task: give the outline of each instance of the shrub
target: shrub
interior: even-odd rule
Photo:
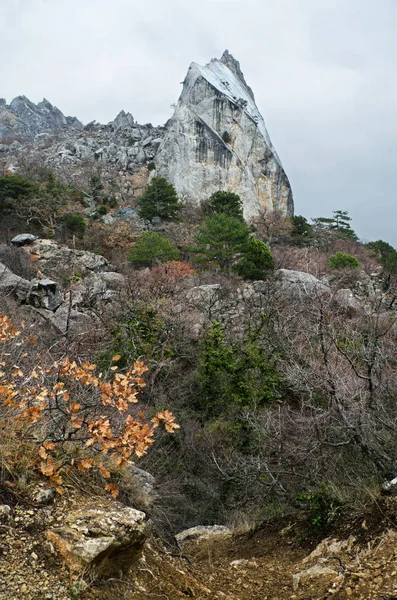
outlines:
[[[156,168],[155,162],[153,161],[152,161],[148,163],[147,166],[149,172],[154,171]]]
[[[165,178],[159,176],[155,176],[146,188],[144,192],[138,201],[138,210],[141,217],[150,221],[155,217],[158,217],[165,220],[175,220],[179,219],[182,208],[182,204],[179,200],[174,186],[168,182]]]
[[[132,265],[139,268],[151,267],[157,264],[172,261],[178,260],[179,254],[177,249],[163,234],[156,232],[143,232],[137,240],[135,246],[131,251],[129,255],[129,260]]]
[[[306,218],[300,215],[297,215],[290,218],[292,229],[290,234],[292,239],[292,243],[297,246],[304,246],[309,244],[312,236],[313,228],[308,222]]]
[[[222,269],[226,270],[230,268],[232,264],[247,247],[249,236],[249,228],[240,218],[223,214],[215,214],[214,216],[206,220],[196,237],[196,247],[191,249],[196,255],[193,260],[203,263],[207,267],[219,266]]]
[[[105,205],[101,205],[100,207],[99,205],[98,211],[97,211],[99,215],[106,215],[108,213],[108,209]]]
[[[247,334],[245,338],[235,343],[231,343],[226,340],[224,327],[218,322],[213,322],[211,327],[202,343],[202,354],[199,366],[198,375],[199,393],[197,399],[198,407],[205,415],[213,418],[222,415],[230,416],[232,422],[237,420],[236,410],[245,407],[255,409],[278,397],[277,389],[281,381],[276,365],[275,358],[270,355],[260,339],[261,329],[253,330]]]
[[[38,192],[38,187],[28,179],[17,174],[0,177],[0,208],[1,210],[12,207],[15,201],[29,198]]]
[[[107,482],[104,488],[116,498],[118,494],[117,486],[110,481],[112,474],[126,467],[132,455],[142,456],[153,443],[155,430],[162,421],[167,431],[171,432],[178,428],[171,413],[167,411],[158,412],[148,424],[140,414],[134,418],[132,408],[138,401],[138,392],[145,386],[142,376],[147,369],[141,362],[137,362],[123,374],[115,373],[120,356],[114,356],[109,378],[96,375],[96,365],[86,362],[79,364],[67,357],[55,362],[48,368],[40,364],[29,372],[23,372],[21,367],[15,365],[15,356],[24,351],[28,354],[34,341],[30,338],[25,339],[22,333],[15,328],[8,317],[2,314],[0,318],[0,342],[5,350],[0,377],[0,400],[2,407],[6,409],[11,423],[20,423],[22,427],[28,425],[29,440],[37,440],[37,469],[44,475],[48,477],[59,493],[63,492],[63,473],[76,469],[83,473],[96,469]]]
[[[344,253],[340,252],[337,252],[329,258],[329,268],[334,269],[340,269],[347,268],[352,269],[357,268],[360,264],[357,258],[349,254]]]
[[[208,216],[212,216],[216,214],[226,214],[226,215],[238,218],[243,219],[243,215],[242,202],[239,195],[231,192],[223,191],[217,191],[210,196],[210,198],[202,202],[203,215]]]
[[[264,280],[274,268],[274,258],[268,246],[264,242],[259,240],[252,236],[249,240],[242,259],[233,269],[245,280]]]
[[[298,495],[298,500],[303,501],[306,505],[306,509],[308,520],[308,529],[306,533],[310,535],[318,533],[323,534],[342,517],[343,509],[343,504],[337,499],[332,496],[327,486],[323,486],[323,488],[319,491]]]
[[[84,218],[80,215],[72,213],[68,213],[62,217],[62,221],[66,229],[70,232],[75,234],[80,237],[84,236],[86,229],[86,224]]]
[[[225,143],[228,144],[230,143],[232,138],[231,138],[230,134],[226,131],[224,131],[222,135],[222,138]]]
[[[167,356],[168,352],[164,345],[167,339],[167,326],[154,307],[145,303],[135,302],[124,314],[111,332],[112,340],[109,347],[97,357],[98,367],[102,370],[108,370],[112,365],[112,359],[114,355],[119,356],[118,366],[124,368],[138,360],[142,360],[151,362],[163,359]]]

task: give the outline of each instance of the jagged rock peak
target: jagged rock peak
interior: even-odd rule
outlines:
[[[226,49],[221,57],[220,62],[227,66],[242,82],[245,86],[254,100],[254,95],[252,89],[248,85],[246,81],[243,73],[240,67],[239,61],[235,59],[233,55]],[[216,61],[218,59],[211,59]]]
[[[116,131],[123,129],[127,129],[131,127],[134,127],[135,123],[133,116],[128,111],[127,113],[123,110],[121,110],[114,120],[108,124]]]
[[[232,191],[240,195],[243,201],[244,216],[248,219],[265,210],[270,211],[277,210],[288,217],[294,213],[291,187],[280,160],[271,142],[264,120],[257,107],[252,90],[247,84],[238,61],[226,50],[221,59],[212,59],[207,65],[191,64],[183,83],[183,89],[174,114],[167,124],[167,131],[155,158],[156,174],[166,177],[175,187],[180,197],[199,203],[218,190]]]
[[[53,105],[45,98],[36,105],[30,99],[23,95],[14,98],[8,106],[5,100],[1,98],[0,105],[0,138],[15,136],[30,138],[40,133],[54,131],[65,127],[82,128],[82,123],[75,117],[66,117],[57,107]]]

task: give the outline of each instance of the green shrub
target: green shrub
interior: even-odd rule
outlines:
[[[150,221],[155,217],[158,217],[165,220],[178,220],[182,209],[182,204],[179,200],[174,186],[168,182],[165,178],[159,176],[155,176],[146,188],[143,194],[138,201],[138,211],[141,217]]]
[[[152,161],[148,163],[147,166],[149,172],[154,171],[156,168],[155,162],[153,161]]]
[[[242,260],[233,268],[244,280],[264,280],[274,268],[274,257],[267,245],[263,241],[259,240],[252,236],[248,242],[246,251],[244,252]]]
[[[70,232],[75,234],[80,237],[84,236],[86,229],[86,224],[84,218],[80,215],[72,213],[68,213],[62,217],[62,221],[66,229]]]
[[[300,246],[304,246],[309,244],[311,240],[313,233],[313,227],[308,222],[306,218],[300,215],[297,215],[290,218],[291,224],[292,222],[291,239],[293,245]]]
[[[324,534],[329,528],[339,520],[343,512],[343,504],[331,495],[327,486],[325,486],[319,491],[303,494],[299,494],[297,498],[305,503],[308,520],[308,529],[307,534],[312,535],[318,533]]]
[[[199,392],[196,400],[198,409],[204,413],[207,417],[214,418],[224,415],[240,426],[236,412],[239,408],[248,407],[255,409],[279,397],[278,390],[281,380],[277,369],[276,360],[264,343],[261,339],[261,328],[249,332],[244,339],[234,343],[228,342],[225,337],[225,328],[218,322],[213,322],[211,327],[202,343],[202,351],[198,373]]]
[[[121,368],[127,368],[137,360],[142,359],[150,362],[166,358],[172,354],[172,350],[167,345],[169,333],[166,323],[160,317],[155,308],[145,303],[138,302],[133,304],[120,320],[112,331],[112,339],[106,350],[99,354],[96,361],[100,370],[106,371],[114,365],[113,358],[116,354],[121,357],[116,364]]]
[[[98,214],[102,215],[106,215],[108,213],[108,209],[105,205],[101,205],[98,209]]]
[[[349,254],[344,253],[340,252],[337,252],[329,258],[329,268],[334,269],[341,269],[346,268],[353,269],[359,267],[360,264],[357,258]]]
[[[243,213],[242,202],[239,195],[232,192],[222,191],[217,191],[211,195],[209,199],[203,201],[202,204],[203,214],[206,216],[212,216],[216,214],[225,214],[243,220]]]
[[[0,177],[0,210],[11,208],[15,201],[24,199],[28,199],[38,193],[38,187],[28,179],[17,174]]]
[[[132,265],[138,268],[152,267],[154,265],[169,261],[178,260],[179,254],[177,249],[163,234],[156,232],[143,232],[137,240],[135,247],[130,251],[129,260]]]
[[[249,228],[240,218],[223,214],[216,214],[205,221],[196,237],[196,247],[191,249],[196,255],[193,260],[201,263],[209,268],[218,266],[223,270],[228,270],[243,251],[246,250],[249,239]]]
[[[224,131],[222,135],[222,138],[225,143],[228,144],[230,143],[232,138],[231,138],[230,134],[226,131]]]

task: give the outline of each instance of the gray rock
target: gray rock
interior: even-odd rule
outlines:
[[[33,243],[34,241],[38,239],[36,235],[25,233],[27,234],[20,234],[14,237],[11,241],[11,243],[17,246],[22,246]]]
[[[63,298],[59,290],[56,282],[47,278],[39,280],[35,279],[31,282],[32,286],[26,299],[26,302],[38,308],[43,308],[53,312],[61,305]]]
[[[93,272],[103,271],[108,269],[109,263],[104,257],[87,251],[75,250],[66,246],[59,245],[52,240],[38,239],[32,245],[28,247],[28,251],[35,256],[37,264],[41,272],[49,277],[59,278],[62,270],[67,277],[77,273],[81,277]]]
[[[56,494],[55,490],[52,488],[41,487],[34,493],[33,498],[36,503],[40,505],[47,505],[51,503],[52,503],[55,498]]]
[[[272,210],[276,209],[286,216],[293,215],[293,202],[290,184],[271,142],[263,119],[256,105],[252,91],[246,84],[238,62],[226,51],[220,60],[214,59],[205,67],[192,62],[185,79],[183,89],[174,114],[168,123],[168,129],[155,158],[156,174],[164,177],[175,186],[179,195],[197,202],[205,199],[220,189],[236,192],[242,199],[245,219],[257,215],[261,209]],[[224,142],[225,134],[229,135],[230,141]]]
[[[381,491],[382,495],[395,496],[397,496],[397,477],[394,478],[384,483],[383,483],[381,487]]]
[[[145,513],[132,509],[114,502],[106,506],[93,503],[91,507],[67,514],[64,525],[46,532],[47,539],[52,542],[64,560],[69,569],[72,581],[83,574],[95,573],[96,577],[108,576],[129,567],[139,559],[145,539]]]
[[[26,302],[29,293],[32,288],[32,284],[31,282],[20,277],[11,272],[4,264],[0,263],[0,296],[9,295],[13,296],[22,302]]]
[[[120,208],[115,214],[114,216],[118,219],[123,220],[127,220],[131,218],[139,218],[139,216],[137,212],[133,207],[128,206],[126,207]]]
[[[10,506],[6,505],[0,505],[0,521],[7,521],[11,514],[11,510]]]
[[[128,500],[133,507],[146,513],[147,515],[151,513],[158,496],[155,490],[155,478],[149,473],[137,467],[131,463],[126,468],[123,474],[121,486],[124,493],[128,496]]]
[[[5,104],[0,105],[0,138],[16,136],[23,136],[27,138],[33,138],[38,134],[45,132],[51,132],[66,128],[80,129],[83,125],[75,118],[69,117],[65,117],[61,111],[45,99],[36,105],[25,96],[18,96],[12,100],[9,106]]]
[[[338,289],[334,295],[334,299],[341,307],[348,308],[356,310],[360,310],[362,307],[362,305],[352,292],[352,290],[347,288],[347,289]]]
[[[110,124],[115,131],[127,129],[133,127],[135,122],[133,116],[129,113],[125,113],[125,111],[121,110],[115,119]]]
[[[175,536],[177,542],[180,547],[185,543],[189,541],[200,541],[218,537],[220,536],[227,537],[231,536],[232,532],[229,528],[224,526],[215,525],[213,526],[198,526],[185,530],[181,532]]]
[[[283,269],[279,269],[276,273],[276,276],[285,293],[299,297],[308,296],[312,297],[316,295],[327,294],[331,293],[330,287],[309,273],[299,271]]]

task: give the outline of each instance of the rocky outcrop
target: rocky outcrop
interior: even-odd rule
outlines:
[[[17,96],[8,106],[3,98],[0,102],[0,139],[14,137],[31,138],[38,134],[57,131],[66,128],[78,129],[83,127],[82,123],[75,117],[66,117],[58,108],[54,106],[46,99],[36,105],[25,96]]]
[[[177,542],[179,547],[182,547],[186,542],[195,541],[195,542],[212,539],[213,538],[219,539],[221,537],[229,537],[232,535],[232,531],[228,527],[224,526],[216,525],[211,526],[198,526],[190,528],[181,532],[175,536]]]
[[[174,114],[167,126],[168,131],[155,158],[157,174],[166,177],[176,188],[181,197],[197,201],[205,200],[214,192],[220,190],[232,191],[240,195],[244,203],[244,216],[248,218],[256,215],[261,209],[276,210],[287,216],[293,215],[293,202],[290,184],[268,134],[264,121],[256,105],[253,93],[245,81],[238,62],[226,50],[221,59],[214,59],[204,67],[192,62],[184,81],[183,90]]]
[[[98,578],[120,572],[123,568],[128,568],[139,559],[145,539],[145,523],[146,517],[144,513],[117,503],[113,503],[107,507],[100,505],[68,513],[62,526],[47,531],[46,537],[56,548],[69,568],[70,575],[72,582],[80,577],[90,575]]]

